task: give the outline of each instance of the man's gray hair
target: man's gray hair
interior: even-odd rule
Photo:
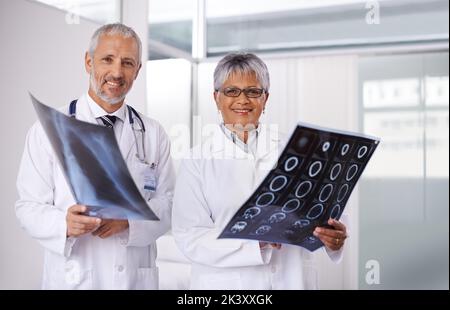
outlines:
[[[122,36],[126,38],[130,38],[130,37],[134,38],[138,46],[139,56],[138,62],[141,63],[142,51],[142,44],[140,39],[136,32],[132,28],[120,23],[114,23],[112,24],[108,24],[103,26],[96,30],[91,39],[89,47],[89,53],[92,58],[97,47],[100,36],[105,35],[113,35],[117,34]]]
[[[262,88],[268,92],[270,87],[270,79],[268,70],[266,64],[257,56],[251,53],[231,53],[222,58],[215,69],[214,76],[214,87],[216,91],[220,89],[228,78],[233,74],[250,75],[254,73]]]

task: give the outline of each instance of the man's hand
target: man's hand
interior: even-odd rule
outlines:
[[[330,218],[327,223],[335,228],[333,229],[329,229],[322,227],[318,227],[315,229],[313,234],[323,242],[325,246],[331,250],[336,251],[342,248],[345,242],[346,237],[347,239],[346,226],[338,221]]]
[[[93,217],[86,216],[81,214],[87,211],[87,207],[83,205],[73,205],[68,209],[66,217],[67,229],[66,233],[67,237],[77,237],[82,235],[96,230],[99,226],[101,222],[101,219]]]
[[[121,232],[124,231],[129,228],[129,224],[128,220],[119,220],[103,219],[101,222],[100,226],[97,230],[92,233],[92,235],[97,236],[103,239],[107,238],[113,235]]]
[[[273,248],[278,250],[281,249],[281,244],[276,243],[272,243],[264,242],[260,241],[259,243],[260,249],[263,249],[269,246],[271,246]]]

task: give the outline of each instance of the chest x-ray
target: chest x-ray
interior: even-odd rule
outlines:
[[[113,130],[78,120],[65,115],[43,104],[31,95],[32,100],[35,110],[54,151],[74,197],[77,203],[88,206],[88,215],[108,219],[159,220],[145,201],[132,178],[125,162],[122,156],[116,139]]]
[[[271,170],[256,190],[232,218],[218,238],[235,238],[250,239],[278,243],[285,243],[301,246],[313,252],[324,245],[312,233],[317,226],[327,226],[328,218],[339,219],[353,190],[363,171],[379,143],[378,138],[348,132],[326,129],[300,123],[295,129],[281,155],[275,168]]]

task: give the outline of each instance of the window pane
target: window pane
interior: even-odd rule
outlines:
[[[190,124],[191,102],[191,77],[192,69],[191,65],[188,61],[181,59],[167,59],[163,60],[147,61],[147,111],[149,116],[158,120],[162,125],[171,139],[171,155],[177,166],[179,158],[190,149]]]
[[[363,289],[448,289],[448,258],[449,200],[448,196],[449,154],[449,123],[448,100],[448,80],[448,53],[404,55],[369,57],[360,59],[360,76],[363,128],[366,133],[381,136],[381,142],[371,162],[367,167],[359,187],[359,287]],[[366,279],[368,271],[366,263],[375,259],[380,265],[380,283],[375,285]]]
[[[430,111],[426,113],[426,153],[427,159],[426,174],[428,178],[449,178],[449,110],[444,111]]]
[[[119,22],[120,10],[119,1],[113,0],[36,0],[48,5],[53,6],[79,16],[104,24],[115,22]]]
[[[366,81],[363,86],[364,104],[366,108],[391,107],[418,106],[420,99],[420,80],[417,78],[411,78],[407,79],[391,79],[375,81]]]
[[[263,1],[259,0],[230,0],[226,1],[218,0],[207,0],[207,17],[212,18],[238,16],[245,16],[266,13],[271,13],[284,12],[294,10],[326,7],[340,5],[357,4],[368,2],[365,0],[267,0]]]
[[[151,60],[180,57],[181,55],[173,56],[178,50],[188,55],[192,55],[192,24],[194,13],[194,0],[149,0],[149,59]]]
[[[373,44],[397,42],[415,42],[423,40],[448,40],[448,1],[443,0],[430,2],[418,1],[363,1],[271,0],[262,1],[258,0],[207,0],[207,53],[212,56],[238,50],[263,51],[267,52],[327,47],[350,47]],[[371,3],[378,3],[380,7],[366,6]]]
[[[367,167],[365,173],[365,177],[380,177],[384,178],[401,177],[408,177],[423,178],[423,122],[421,113],[417,112],[383,112],[381,113],[366,113],[364,117],[364,128],[365,132],[381,137],[381,141],[371,163]]]
[[[448,190],[449,186],[449,101],[448,89],[449,87],[448,80],[449,73],[448,58],[448,53],[441,53],[426,55],[424,62],[424,70],[426,74],[425,84],[426,94],[425,98],[427,107],[425,120],[426,132],[426,154],[427,158],[426,163],[426,210],[425,217],[428,222],[433,223],[436,227],[441,226],[447,230],[441,244],[448,244],[449,194]],[[448,246],[447,248],[447,266],[448,264]]]
[[[426,105],[431,106],[449,106],[449,76],[443,76],[439,77],[426,77]]]

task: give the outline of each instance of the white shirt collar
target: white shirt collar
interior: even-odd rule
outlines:
[[[226,136],[229,139],[236,145],[244,151],[244,152],[249,153],[249,152],[254,155],[255,155],[257,148],[258,137],[261,126],[260,124],[255,130],[253,130],[249,131],[248,140],[247,138],[247,143],[245,143],[241,140],[240,140],[236,134],[229,129],[222,123],[220,126],[223,132]]]
[[[107,112],[90,97],[89,93],[87,93],[86,97],[88,105],[93,115],[96,119],[107,114],[115,116],[122,121],[124,121],[126,116],[126,105],[124,102],[122,105],[118,110],[111,114]]]

